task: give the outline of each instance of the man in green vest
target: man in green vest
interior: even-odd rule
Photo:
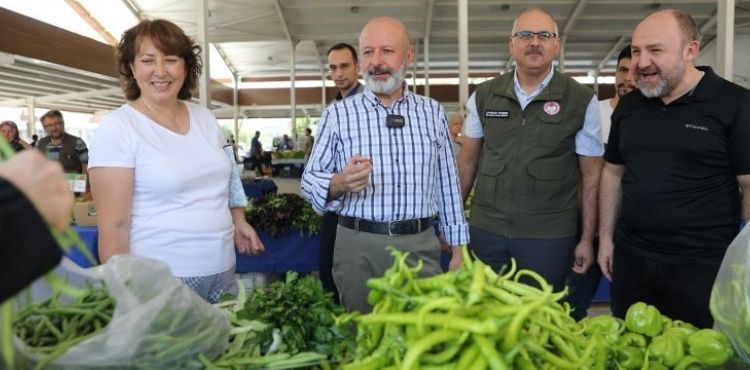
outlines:
[[[46,154],[50,160],[57,161],[63,166],[64,172],[69,173],[77,173],[87,175],[88,150],[84,141],[80,138],[66,133],[62,113],[58,110],[50,110],[43,115],[40,119],[47,136],[38,141],[37,148]]]
[[[539,273],[558,290],[562,289],[570,268],[579,273],[585,272],[593,261],[593,240],[597,215],[597,193],[604,149],[597,100],[592,91],[555,70],[551,64],[561,50],[557,25],[549,13],[539,7],[525,10],[516,18],[509,42],[509,52],[517,64],[514,72],[499,76],[478,86],[468,102],[463,145],[457,162],[464,200],[477,181],[470,217],[470,250],[483,261],[498,271],[513,258],[520,268],[530,269]]]

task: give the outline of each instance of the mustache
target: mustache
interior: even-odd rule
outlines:
[[[367,73],[371,75],[374,74],[388,73],[390,74],[394,73],[392,69],[387,67],[377,65],[368,69]]]
[[[638,68],[637,71],[638,74],[651,74],[660,73],[660,71],[656,66],[652,65],[651,66],[644,68]]]
[[[527,47],[524,53],[524,55],[529,55],[534,54],[538,55],[543,56],[543,51],[542,53],[541,47],[537,46],[531,46]]]

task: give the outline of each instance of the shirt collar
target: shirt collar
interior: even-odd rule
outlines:
[[[371,91],[369,87],[365,86],[364,91],[364,96],[370,101],[375,104],[383,105],[378,97]],[[405,81],[402,86],[403,92],[401,96],[397,100],[393,102],[393,107],[397,103],[403,101],[412,94],[408,88],[408,85]]]
[[[338,91],[336,97],[336,101],[339,101],[345,98],[347,98],[351,96],[356,95],[361,87],[361,86],[358,80],[352,89],[345,97],[341,95],[341,90]]]
[[[547,86],[551,80],[554,74],[554,68],[552,65],[549,72],[544,79],[538,86],[531,94],[527,94],[520,84],[517,73],[517,68],[515,69],[514,74],[514,88],[517,96],[526,96],[531,97],[539,95]]]

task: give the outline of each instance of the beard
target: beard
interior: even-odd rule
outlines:
[[[673,90],[679,83],[684,75],[685,69],[684,64],[681,60],[675,67],[667,71],[662,71],[654,65],[644,69],[640,69],[636,71],[636,85],[644,96],[648,98],[652,98],[663,97]],[[645,73],[649,74],[656,73],[659,77],[658,81],[654,84],[649,84],[642,80],[642,74]]]
[[[406,61],[404,60],[400,68],[393,70],[390,68],[378,65],[374,66],[364,73],[363,77],[364,77],[367,87],[375,94],[391,94],[399,88],[401,88],[405,80]],[[380,80],[373,78],[373,74],[383,73],[384,71],[390,74],[386,80]]]

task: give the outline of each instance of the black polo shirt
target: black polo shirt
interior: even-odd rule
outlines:
[[[694,90],[667,105],[659,98],[645,98],[638,89],[622,98],[612,116],[612,126],[605,157],[606,162],[626,166],[622,180],[622,206],[616,234],[616,244],[667,262],[704,262],[715,263],[721,260],[728,246],[738,232],[741,213],[741,200],[736,176],[750,174],[750,91],[719,77],[709,67],[700,67],[705,74]]]

